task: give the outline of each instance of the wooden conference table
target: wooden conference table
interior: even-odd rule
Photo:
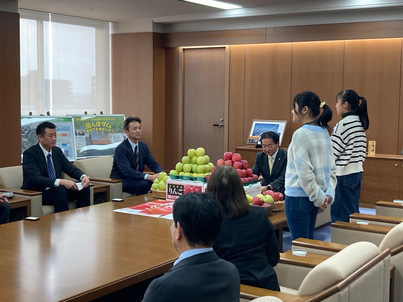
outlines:
[[[86,301],[101,297],[165,272],[172,266],[178,255],[172,245],[170,230],[172,220],[113,212],[113,210],[155,200],[152,194],[128,198],[123,202],[109,202],[60,213],[42,216],[38,221],[21,221],[0,225],[0,301]],[[285,213],[277,211],[270,219],[277,230],[286,225]]]

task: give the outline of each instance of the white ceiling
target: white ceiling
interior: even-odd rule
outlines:
[[[33,10],[114,22],[115,32],[151,31],[168,32],[224,29],[247,28],[266,26],[283,26],[290,25],[369,21],[378,20],[390,20],[403,19],[403,1],[393,0],[312,0],[308,1],[300,0],[229,0],[228,2],[241,5],[242,9],[225,11],[176,0],[18,0],[19,9]]]

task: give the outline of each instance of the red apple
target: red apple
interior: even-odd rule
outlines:
[[[267,190],[263,192],[263,195],[268,195],[272,196],[273,193],[275,193],[271,190]]]
[[[232,166],[232,160],[225,160],[225,163],[224,164],[228,166]]]
[[[252,169],[248,168],[247,170],[246,168],[246,176],[248,177],[252,177],[253,173]]]
[[[224,165],[225,162],[224,159],[218,159],[217,164],[217,166],[221,166]]]
[[[246,170],[244,169],[241,170],[242,174],[242,177],[245,178],[246,176]]]
[[[249,180],[245,177],[242,177],[241,179],[242,183],[247,183],[248,181]]]
[[[217,166],[214,166],[212,167],[210,172],[213,173],[215,171],[216,167]]]
[[[241,162],[243,166],[242,168],[245,169],[247,169],[249,164],[247,160],[241,160]]]
[[[211,174],[207,174],[206,177],[207,182],[211,176]]]
[[[241,155],[238,153],[234,153],[232,156],[232,160],[233,162],[240,161],[242,160]]]
[[[279,197],[280,197],[278,192],[273,192],[271,196],[273,197],[274,201],[279,201]]]
[[[236,161],[234,162],[233,163],[233,167],[236,169],[242,169],[242,163],[240,161]]]
[[[281,193],[279,193],[279,201],[283,201],[284,199],[284,195]]]
[[[233,154],[232,152],[225,152],[224,155],[224,160],[231,160],[232,162],[232,158]]]
[[[248,181],[248,182],[252,182],[253,180],[253,178],[251,177],[247,177]]]
[[[263,202],[261,198],[256,196],[256,198],[255,196],[252,200],[252,204],[255,205],[260,206],[264,203]]]
[[[256,174],[252,174],[252,177],[254,181],[257,181],[258,180],[258,176]]]
[[[240,178],[242,178],[242,173],[241,169],[236,169],[237,172]]]

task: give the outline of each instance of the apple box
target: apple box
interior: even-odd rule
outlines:
[[[254,197],[258,194],[261,194],[261,183],[259,182],[256,183],[244,186],[245,193],[253,197]]]
[[[206,183],[198,181],[193,181],[177,179],[173,180],[174,179],[168,179],[166,183],[167,188],[166,191],[166,200],[169,201],[173,201],[180,197],[181,196],[187,193],[194,192],[205,192],[206,187]]]

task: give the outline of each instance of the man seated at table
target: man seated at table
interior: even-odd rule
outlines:
[[[255,163],[252,169],[254,174],[259,175],[261,174],[263,178],[262,181],[261,191],[272,190],[284,194],[285,175],[287,163],[287,152],[279,147],[279,135],[272,131],[262,133],[260,140],[263,150],[256,155]]]
[[[54,212],[59,212],[69,210],[68,203],[69,200],[77,200],[77,207],[90,206],[90,199],[89,178],[80,170],[72,165],[65,156],[63,152],[59,147],[55,146],[57,138],[56,131],[56,125],[50,122],[43,122],[37,126],[36,131],[39,143],[29,148],[23,154],[23,182],[22,189],[33,190],[42,192],[42,201],[43,205],[54,205]],[[81,189],[79,189],[76,181],[61,178],[63,173],[76,180],[80,180]]]
[[[122,179],[122,191],[137,195],[140,195],[148,193],[154,180],[158,177],[158,173],[163,171],[160,165],[156,161],[152,155],[146,143],[140,141],[142,132],[141,121],[140,117],[128,117],[124,122],[124,130],[128,138],[118,145],[115,151],[112,169],[110,175],[111,178]],[[147,165],[149,169],[156,174],[151,174],[143,173],[145,165]]]
[[[161,277],[152,281],[145,294],[143,302],[173,301],[212,302],[216,301],[239,302],[240,296],[240,280],[238,271],[234,265],[218,257],[212,249],[213,244],[221,229],[221,211],[215,198],[210,193],[188,193],[177,198],[173,206],[173,222],[171,228],[172,243],[180,256],[171,269]]]
[[[0,196],[0,224],[2,224],[7,223],[9,219],[10,207],[10,206],[7,199],[4,194],[5,193],[1,193]]]

